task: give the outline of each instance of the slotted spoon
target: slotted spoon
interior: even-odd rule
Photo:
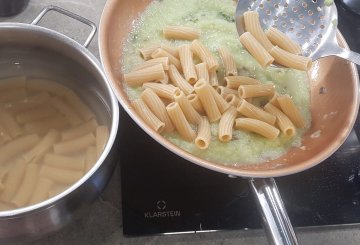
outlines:
[[[243,13],[249,10],[258,11],[261,24],[264,30],[270,27],[274,27],[285,33],[302,47],[302,54],[316,60],[323,57],[330,56],[336,56],[350,61],[360,66],[360,54],[354,52],[340,47],[336,38],[338,15],[335,3],[326,5],[325,2],[332,2],[325,0],[239,0],[236,11],[236,24],[239,35],[244,32],[243,17]]]

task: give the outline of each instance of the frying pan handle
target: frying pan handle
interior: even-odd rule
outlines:
[[[88,47],[91,41],[95,35],[97,28],[95,24],[89,20],[76,14],[69,11],[56,6],[54,6],[50,5],[50,6],[45,7],[40,13],[32,22],[31,24],[36,25],[37,25],[39,21],[43,18],[46,13],[50,11],[55,11],[59,13],[67,16],[74,19],[79,21],[91,27],[92,28],[90,33],[88,37],[83,45],[86,49]]]
[[[269,244],[284,245],[293,245],[298,243],[296,236],[284,206],[274,179],[272,178],[265,179],[250,179],[249,182],[250,188],[255,195],[257,199],[258,208],[262,217],[264,228],[268,238]]]

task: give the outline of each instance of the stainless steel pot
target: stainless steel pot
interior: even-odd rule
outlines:
[[[97,60],[86,48],[96,31],[96,26],[88,20],[57,7],[49,6],[42,11],[32,24],[10,23],[0,23],[0,78],[18,74],[23,74],[45,78],[53,78],[76,91],[90,106],[96,113],[101,123],[107,125],[110,129],[110,136],[103,153],[90,171],[78,181],[65,191],[50,199],[32,206],[14,210],[0,212],[0,244],[12,241],[22,241],[36,238],[55,231],[67,224],[85,210],[99,195],[109,179],[116,163],[116,157],[114,144],[118,126],[119,112],[118,103],[110,88],[100,64]],[[39,20],[50,10],[59,12],[82,22],[92,27],[91,34],[83,46],[62,34],[36,25]]]

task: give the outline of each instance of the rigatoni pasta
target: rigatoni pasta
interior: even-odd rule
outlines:
[[[262,121],[256,119],[248,118],[237,118],[235,121],[235,128],[239,129],[243,129],[252,132],[256,133],[270,139],[274,139],[278,136],[280,131],[275,127]]]
[[[187,95],[191,94],[194,90],[193,86],[188,83],[182,76],[176,68],[175,66],[171,65],[170,64],[169,73],[170,77],[173,83],[175,84]]]
[[[194,63],[193,60],[193,55],[190,46],[187,44],[183,44],[185,45],[181,45],[178,49],[180,59],[182,70],[184,74],[185,78],[190,84],[194,84],[197,80],[198,79],[197,76]]]
[[[0,211],[15,207],[19,208],[40,202],[48,198],[52,189],[60,187],[59,193],[79,179],[88,171],[98,158],[108,140],[109,133],[107,126],[99,126],[94,113],[76,93],[63,85],[53,80],[32,78],[28,79],[25,77],[18,82],[16,78],[8,78],[0,87],[12,95],[3,97],[9,99],[19,97],[13,101],[2,100],[0,112]],[[13,85],[7,84],[8,81],[15,81]]]
[[[269,40],[265,34],[261,26],[258,13],[254,11],[246,11],[243,16],[244,20],[245,28],[246,31],[252,34],[261,45],[269,52],[273,46],[273,45]]]
[[[271,55],[255,38],[250,32],[244,32],[240,37],[240,42],[258,62],[263,68],[265,68],[271,64],[272,62],[273,64],[274,59]]]
[[[163,122],[153,114],[146,104],[144,103],[142,99],[139,99],[132,101],[132,103],[131,103],[134,109],[148,125],[156,131],[158,132],[162,132],[163,131],[165,127],[165,123]]]
[[[201,117],[201,118],[198,125],[198,133],[196,138],[195,139],[195,145],[200,149],[207,149],[211,141],[211,131],[210,124],[207,118],[205,117]]]
[[[271,27],[266,31],[266,35],[269,40],[275,45],[289,52],[297,55],[301,53],[301,49],[300,45],[295,42],[282,32],[277,29],[273,27]]]
[[[200,31],[197,29],[191,27],[179,26],[165,26],[163,29],[163,33],[165,38],[170,39],[174,39],[191,40],[198,39],[200,36]]]
[[[190,141],[190,142],[194,140],[196,136],[194,130],[192,129],[179,105],[177,102],[174,102],[165,107],[175,127],[179,133],[185,140]]]
[[[160,80],[164,78],[165,74],[164,69],[162,64],[157,64],[143,69],[124,74],[124,80],[129,86],[133,86],[133,87],[142,85],[143,83],[148,82],[155,80]]]
[[[306,71],[310,69],[312,65],[312,61],[311,58],[297,55],[293,54],[282,49],[277,46],[274,46],[270,51],[271,56],[273,56],[275,60],[275,62],[284,66],[300,70],[302,70]]]
[[[195,91],[210,122],[214,122],[220,119],[221,118],[221,114],[218,107],[213,95],[210,85],[204,80],[200,79],[194,86]]]
[[[227,142],[231,140],[232,138],[232,133],[234,125],[235,118],[237,117],[237,112],[235,107],[230,107],[222,116],[220,120],[219,127],[219,134],[218,136],[220,141],[225,142]]]
[[[223,62],[225,70],[225,75],[228,76],[236,76],[238,75],[236,62],[231,54],[226,48],[222,47],[218,49],[219,54]]]
[[[167,132],[171,132],[175,129],[167,113],[166,108],[164,104],[157,94],[152,90],[152,89],[148,88],[142,92],[141,97],[142,99],[150,109],[165,125],[164,130]]]
[[[265,110],[266,111],[272,114],[277,117],[276,123],[282,132],[282,133],[288,137],[292,137],[294,136],[296,132],[296,128],[295,127],[288,117],[280,110],[274,106],[270,103],[267,103],[264,108]]]
[[[295,105],[292,99],[287,95],[282,95],[277,97],[277,100],[279,104],[281,109],[289,118],[296,127],[301,128],[305,128],[306,124],[305,125],[305,121],[299,110]]]
[[[158,96],[165,99],[174,100],[174,94],[179,92],[180,90],[179,88],[174,86],[170,84],[166,84],[150,83],[144,83],[142,86],[143,89],[149,88],[153,90]]]
[[[206,46],[202,44],[199,40],[194,40],[191,44],[191,49],[195,55],[201,59],[202,61],[207,63],[209,72],[210,71],[215,71],[218,69],[219,65],[218,61],[217,60],[214,55],[210,52]]]

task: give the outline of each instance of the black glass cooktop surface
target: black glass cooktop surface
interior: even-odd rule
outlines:
[[[248,187],[247,180],[240,178],[235,178],[202,168],[179,157],[167,150],[142,131],[125,112],[121,109],[119,136],[121,140],[121,149],[120,156],[122,189],[123,229],[124,235],[147,235],[151,234],[193,232],[233,229],[252,229],[261,228],[260,216],[257,211],[255,201]],[[339,150],[327,160],[313,168],[304,172],[286,177],[275,178],[290,218],[295,227],[319,226],[353,224],[360,223],[360,121],[359,117],[354,128],[347,140]],[[339,17],[339,28],[353,51],[360,52],[360,16],[347,9],[340,2],[336,2],[338,7]]]

